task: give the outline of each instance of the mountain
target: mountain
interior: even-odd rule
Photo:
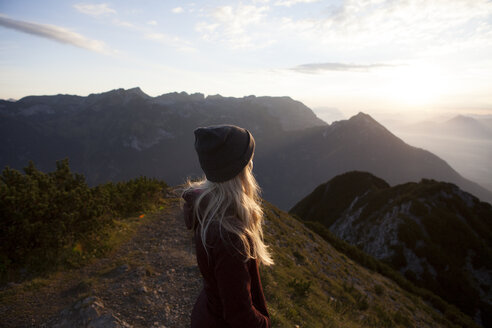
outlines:
[[[492,128],[492,118],[483,118],[485,119],[481,119],[482,123],[489,127],[491,130]]]
[[[443,159],[462,175],[467,178],[480,183],[480,185],[492,191],[492,171],[488,169],[492,160],[492,125],[487,124],[488,116],[484,115],[466,116],[462,115],[458,115],[445,121],[426,121],[417,123],[410,125],[395,125],[392,130],[407,143],[426,149],[430,151]],[[475,194],[480,197],[480,195],[476,193],[455,181],[459,185],[466,190]]]
[[[398,129],[405,132],[421,133],[422,134],[446,136],[457,138],[484,140],[492,140],[492,128],[487,123],[487,119],[480,119],[464,115],[456,115],[450,119],[438,122],[432,121],[424,121],[407,125],[399,126]]]
[[[282,208],[289,208],[314,188],[317,184],[343,172],[356,169],[369,171],[382,177],[392,184],[429,178],[451,182],[487,201],[492,202],[492,193],[461,176],[441,159],[426,151],[409,146],[395,136],[368,115],[361,113],[349,119],[327,124],[321,120],[305,105],[288,97],[259,97],[251,96],[240,98],[224,97],[217,95],[206,97],[202,94],[171,93],[152,98],[137,87],[129,90],[120,89],[84,97],[66,95],[26,97],[14,102],[0,100],[0,165],[21,169],[32,159],[42,171],[51,171],[55,161],[67,157],[75,171],[85,175],[90,186],[109,181],[127,180],[142,175],[159,178],[171,184],[183,183],[184,179],[202,174],[193,148],[194,140],[193,130],[200,126],[228,123],[243,126],[252,132],[257,142],[254,164],[258,180],[264,191],[263,197]]]
[[[462,115],[458,115],[454,117],[443,123],[443,130],[447,131],[450,134],[455,135],[459,135],[465,137],[479,139],[492,139],[492,129],[482,122],[474,118],[467,116]]]
[[[42,169],[51,170],[54,160],[68,156],[74,169],[86,175],[91,185],[111,180],[123,180],[141,174],[166,178],[173,183],[181,183],[186,176],[199,174],[200,170],[193,148],[193,131],[196,127],[227,122],[246,126],[255,134],[260,152],[272,145],[282,132],[325,124],[307,107],[287,97],[247,97],[239,99],[216,96],[205,97],[201,94],[172,93],[153,98],[143,93],[139,88],[127,90],[121,89],[83,97],[60,95],[54,96],[27,97],[15,102],[3,101],[0,105],[0,135],[4,141],[0,146],[0,165],[22,169],[30,158]]]
[[[286,142],[280,145],[275,152],[268,153],[263,163],[271,164],[267,167],[257,166],[258,172],[262,173],[262,185],[267,191],[272,190],[274,186],[290,186],[284,191],[275,195],[265,194],[268,199],[282,207],[293,206],[298,199],[307,194],[321,181],[325,181],[345,172],[353,170],[359,170],[368,171],[383,178],[391,184],[396,184],[411,181],[418,181],[423,178],[428,178],[455,183],[465,190],[486,201],[492,202],[492,193],[479,185],[464,178],[443,160],[428,151],[408,145],[389,131],[367,114],[360,113],[347,120],[334,122],[328,126],[315,127],[292,133],[285,138]]]
[[[153,213],[146,213],[141,217],[119,218],[117,228],[109,231],[110,240],[120,240],[116,248],[80,268],[56,272],[52,275],[18,283],[12,283],[0,289],[0,327],[171,327],[176,328],[189,327],[191,310],[202,287],[202,283],[189,233],[184,227],[179,197],[171,190],[163,201],[163,209]],[[345,327],[349,328],[376,327],[476,327],[471,319],[440,301],[444,307],[438,312],[419,296],[402,289],[393,281],[356,263],[301,223],[269,203],[264,202],[266,243],[270,246],[275,264],[270,267],[260,266],[261,278],[273,327]],[[81,255],[88,255],[82,247]]]
[[[397,185],[392,187],[385,181],[367,172],[349,172],[338,176],[319,186],[310,194],[293,207],[290,212],[304,220],[320,222],[329,229],[332,233],[376,258],[388,263],[418,285],[432,291],[474,318],[485,327],[492,326],[492,206],[465,192],[453,184],[424,179],[417,183],[413,182]]]

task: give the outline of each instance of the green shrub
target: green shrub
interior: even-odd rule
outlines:
[[[291,287],[293,290],[293,294],[294,298],[303,298],[307,297],[310,291],[311,287],[311,281],[300,279],[298,282],[297,278],[293,278],[288,284],[288,287]]]
[[[384,294],[384,287],[383,289],[382,285],[377,284],[377,286],[376,284],[374,290],[376,294],[376,295],[381,296]]]
[[[4,282],[16,276],[16,272],[22,271],[36,273],[55,269],[60,264],[76,265],[86,260],[88,256],[94,256],[104,244],[103,228],[112,226],[114,215],[124,216],[151,209],[160,199],[162,190],[167,186],[162,182],[144,177],[115,184],[110,183],[93,188],[88,187],[83,176],[70,171],[68,159],[56,162],[56,170],[47,174],[37,170],[32,162],[24,169],[24,173],[5,167],[0,178],[0,253],[0,281]]]
[[[419,240],[424,240],[426,239],[422,230],[418,223],[404,214],[399,214],[402,218],[402,222],[398,225],[398,239],[404,243],[408,248],[412,249],[416,249],[416,242]]]
[[[395,323],[404,327],[411,327],[413,326],[410,319],[406,316],[400,312],[395,312],[393,315],[393,319]]]
[[[411,202],[410,213],[418,217],[421,217],[427,214],[428,213],[428,209],[427,208],[422,202],[418,200],[415,200]]]
[[[299,263],[304,263],[305,260],[305,256],[301,254],[301,253],[296,250],[294,250],[293,253],[294,256]]]

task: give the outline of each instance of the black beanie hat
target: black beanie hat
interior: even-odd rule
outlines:
[[[253,155],[255,147],[255,140],[248,130],[232,125],[219,125],[215,126],[203,127],[198,128],[194,131],[195,137],[195,149],[199,158],[200,165],[209,181],[216,182],[223,182],[231,179],[241,172],[244,167],[248,164]]]

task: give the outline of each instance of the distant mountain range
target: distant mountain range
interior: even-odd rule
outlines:
[[[413,182],[397,185],[392,187],[385,181],[369,173],[353,171],[340,175],[319,186],[310,194],[293,207],[290,212],[303,220],[320,222],[338,237],[358,247],[365,252],[388,263],[418,285],[432,291],[447,301],[455,305],[485,327],[492,327],[492,206],[465,192],[453,184],[424,179],[417,183]]]
[[[368,115],[361,113],[349,119],[328,124],[321,120],[305,105],[288,97],[259,97],[251,96],[240,98],[181,93],[171,93],[152,98],[137,88],[126,90],[120,89],[85,97],[65,95],[26,97],[14,102],[0,100],[0,165],[21,169],[32,159],[40,170],[53,170],[54,161],[69,156],[71,168],[84,174],[91,185],[109,181],[125,180],[141,175],[162,178],[170,184],[182,183],[186,177],[202,175],[193,146],[194,140],[193,131],[196,127],[226,123],[240,125],[252,131],[257,142],[255,158],[255,172],[264,192],[264,197],[281,208],[289,208],[323,181],[350,170],[365,170],[380,176],[392,184],[429,178],[454,183],[484,200],[492,203],[492,192],[464,178],[445,162],[430,152],[407,145]]]
[[[408,125],[406,124],[401,124],[390,125],[392,130],[407,143],[426,149],[432,152],[442,158],[462,175],[467,178],[477,182],[482,186],[492,191],[492,170],[490,169],[492,161],[492,121],[489,116],[485,115],[468,116],[458,115],[450,119],[442,121],[424,121]]]
[[[443,122],[425,121],[408,125],[402,127],[402,130],[410,132],[416,132],[426,134],[451,136],[455,138],[475,139],[486,140],[492,140],[492,129],[491,120],[483,119],[478,119],[468,116],[462,115],[458,115]]]

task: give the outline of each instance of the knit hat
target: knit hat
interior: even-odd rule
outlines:
[[[231,179],[238,175],[249,162],[253,155],[255,147],[255,140],[248,130],[232,125],[218,125],[216,126],[202,127],[198,128],[194,131],[195,137],[195,149],[199,158],[200,165],[209,181],[216,182],[223,182]]]

